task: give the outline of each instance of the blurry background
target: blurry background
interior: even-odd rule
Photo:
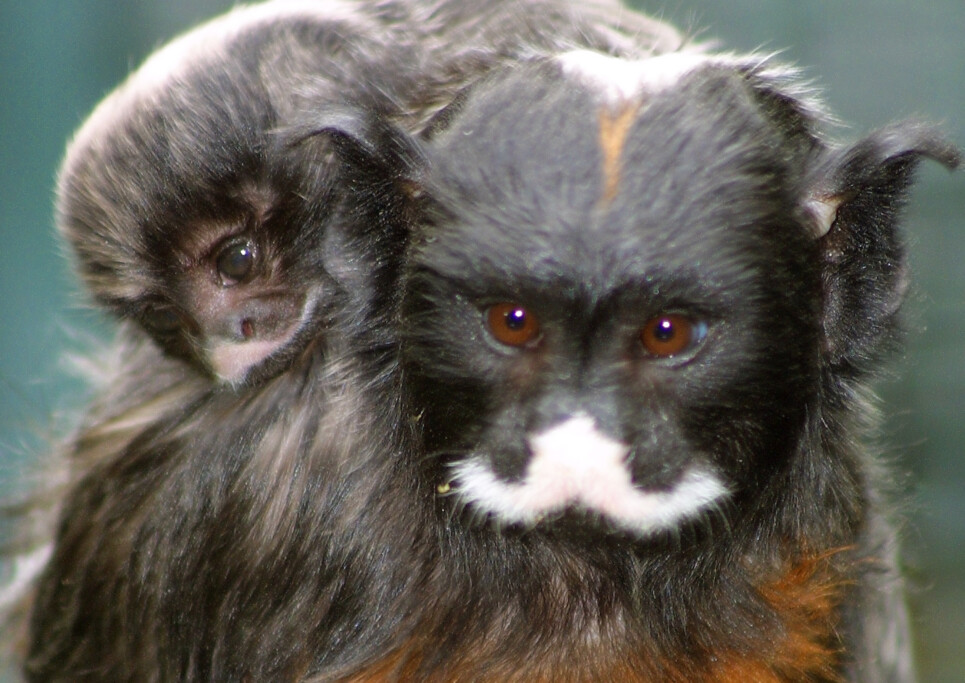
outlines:
[[[0,0],[0,493],[22,490],[45,436],[62,427],[84,393],[60,360],[65,350],[83,348],[106,329],[92,313],[83,308],[52,227],[52,194],[55,175],[66,140],[98,101],[157,46],[185,28],[234,4],[228,0],[125,1],[109,0]],[[906,216],[915,279],[906,356],[896,363],[897,379],[884,384],[887,438],[910,482],[911,522],[907,530],[907,559],[916,588],[913,595],[921,676],[925,683],[965,682],[965,324],[965,174],[953,175],[926,163]],[[944,122],[955,143],[965,146],[965,3],[960,0],[871,0],[788,2],[753,0],[635,0],[634,5],[733,50],[781,51],[785,59],[803,66],[823,88],[832,109],[850,126],[841,133],[852,138],[894,119],[917,115]]]

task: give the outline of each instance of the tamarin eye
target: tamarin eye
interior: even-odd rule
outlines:
[[[641,332],[641,341],[647,353],[652,356],[663,358],[675,356],[691,348],[702,340],[707,334],[707,323],[693,320],[683,315],[677,314],[663,314],[648,321]]]
[[[517,304],[509,302],[492,305],[486,313],[488,328],[493,337],[502,344],[515,347],[520,347],[532,344],[540,338],[540,326],[536,316],[532,314],[525,308]]]
[[[223,286],[231,286],[246,281],[253,274],[255,255],[253,244],[248,240],[230,241],[216,256],[216,266],[221,277]]]
[[[141,317],[144,325],[150,330],[157,334],[168,335],[180,330],[182,323],[181,317],[177,311],[173,306],[166,304],[156,304],[145,310]]]

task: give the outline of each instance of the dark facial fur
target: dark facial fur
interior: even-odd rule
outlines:
[[[433,562],[423,551],[436,545],[432,491],[411,466],[412,447],[396,358],[400,259],[408,213],[393,177],[383,177],[386,159],[374,164],[358,155],[344,168],[334,168],[326,135],[293,144],[320,125],[312,117],[333,103],[371,106],[416,131],[470,82],[492,69],[577,45],[641,56],[679,39],[673,29],[631,13],[615,16],[611,3],[508,2],[304,3],[238,9],[236,24],[214,24],[134,75],[129,93],[112,96],[73,143],[62,174],[62,222],[82,275],[97,301],[126,320],[111,351],[109,372],[79,427],[59,452],[69,473],[66,491],[53,494],[59,517],[50,561],[36,584],[25,663],[29,680],[338,680],[371,666],[412,634],[411,603]],[[231,347],[250,330],[269,329],[267,356],[237,354],[232,372],[220,373],[210,349]],[[236,239],[256,257],[250,277]],[[246,388],[225,392],[209,375]]]
[[[428,187],[437,204],[430,209],[433,223],[414,247],[406,321],[408,352],[426,404],[427,450],[440,453],[457,465],[488,469],[504,482],[523,482],[534,448],[532,439],[576,417],[616,444],[625,444],[633,486],[642,491],[671,492],[688,475],[708,487],[741,495],[784,466],[807,414],[809,389],[817,383],[820,273],[816,246],[796,205],[805,185],[802,170],[817,144],[813,139],[792,147],[732,72],[712,69],[664,93],[644,94],[645,101],[609,104],[570,81],[527,72],[484,98],[437,141]],[[517,304],[539,323],[540,335],[532,345],[517,348],[494,339],[487,311],[496,302]],[[678,353],[662,356],[649,352],[642,337],[648,322],[676,315],[696,338]],[[632,115],[616,161],[601,154],[600,137],[624,110]],[[563,512],[567,501],[559,498],[504,517],[510,522]],[[675,511],[667,509],[668,518],[639,519],[642,534],[650,525],[678,527]],[[609,521],[637,529],[629,509]],[[538,84],[522,96],[525,77]],[[520,489],[505,489],[521,498],[530,495]]]

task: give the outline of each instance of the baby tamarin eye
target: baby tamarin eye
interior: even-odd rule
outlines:
[[[681,314],[663,314],[649,320],[645,325],[640,334],[640,340],[645,350],[650,356],[658,358],[668,358],[684,352],[696,346],[707,334],[707,324],[701,321],[695,320]]]
[[[146,308],[141,318],[144,325],[156,334],[164,336],[176,333],[181,330],[183,322],[181,316],[175,308],[169,304],[160,303],[150,305]]]
[[[533,346],[538,342],[541,336],[540,324],[536,316],[520,305],[512,302],[502,302],[489,307],[486,313],[487,326],[490,333],[498,342],[505,345],[515,347]]]
[[[232,286],[247,281],[253,275],[256,255],[253,243],[246,238],[232,239],[218,251],[216,258],[216,266],[224,286]]]

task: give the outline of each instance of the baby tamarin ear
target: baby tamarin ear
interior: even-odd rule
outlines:
[[[354,106],[328,106],[320,109],[287,131],[288,144],[294,146],[303,144],[312,139],[324,139],[330,141],[341,162],[341,173],[354,177],[356,184],[364,184],[361,179],[366,178],[377,183],[390,179],[406,181],[406,187],[415,190],[417,179],[427,161],[419,141],[390,121],[386,114],[372,107]],[[442,109],[441,116],[452,107]]]
[[[427,162],[423,148],[419,140],[394,123],[381,111],[374,107],[333,105],[321,108],[286,130],[283,136],[288,146],[293,148],[320,144],[333,150],[338,160],[337,172],[344,187],[356,197],[349,210],[368,212],[374,206],[381,206],[379,225],[373,225],[370,219],[357,221],[352,230],[399,241],[392,251],[400,255],[404,249],[408,228],[423,195],[422,178]]]
[[[892,344],[897,326],[897,316],[907,285],[907,265],[902,241],[898,232],[898,222],[918,163],[923,159],[932,159],[951,169],[960,163],[960,154],[935,127],[915,121],[895,123],[875,132],[852,146],[834,151],[815,167],[805,208],[818,240],[823,261],[825,341],[830,362],[838,371],[848,373],[868,370]]]

